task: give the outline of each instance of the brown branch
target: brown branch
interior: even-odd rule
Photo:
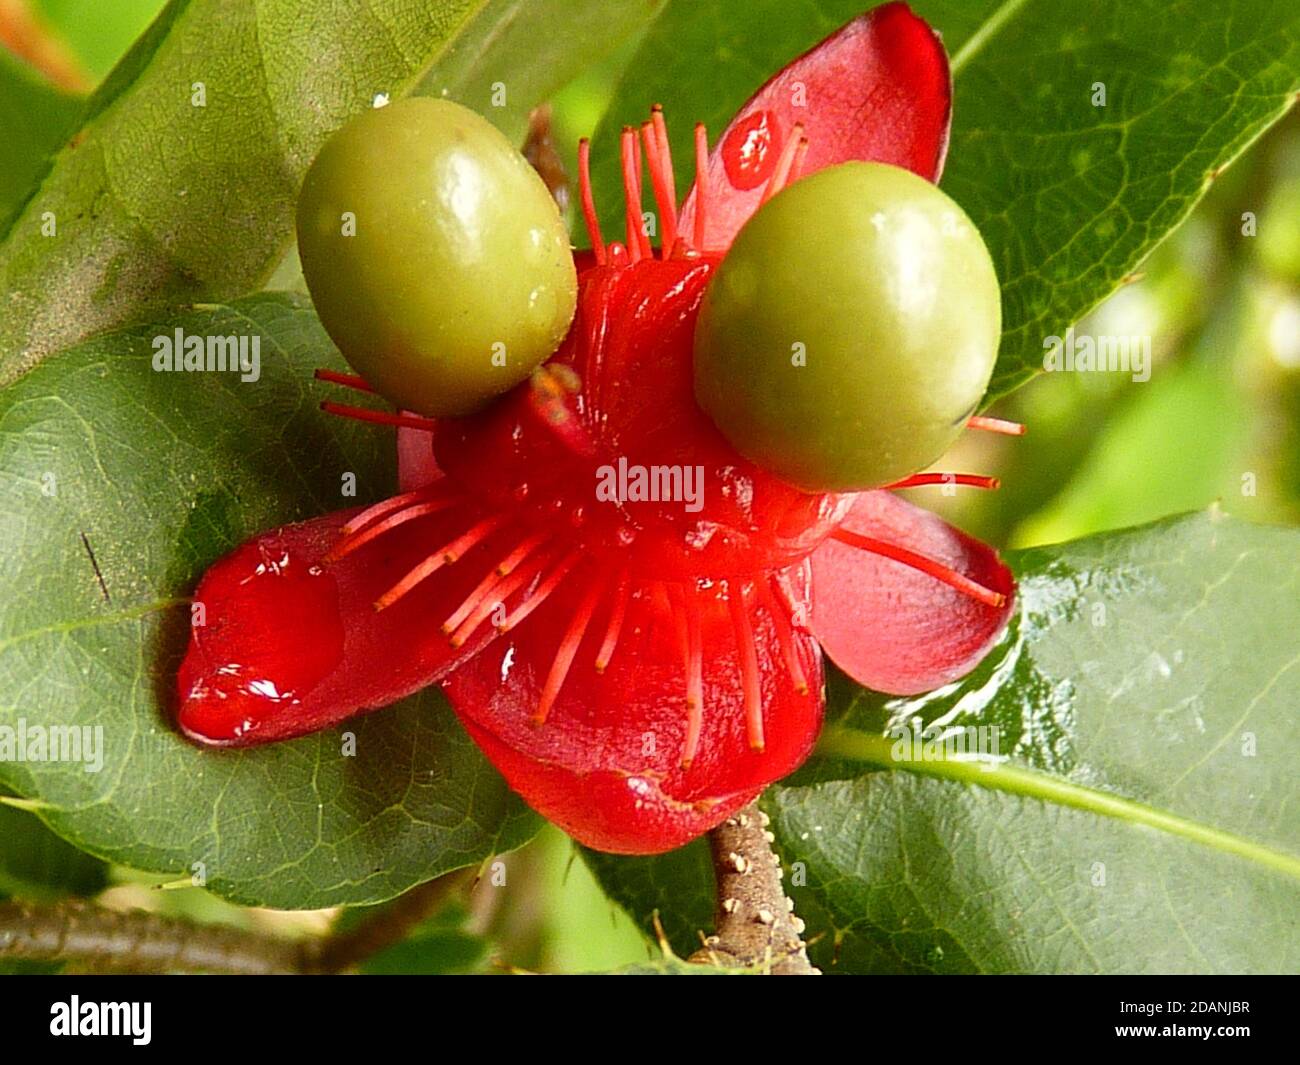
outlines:
[[[143,911],[119,912],[85,902],[65,902],[49,905],[0,902],[0,957],[44,961],[73,961],[91,968],[133,972],[202,972],[248,974],[279,974],[299,971],[300,947],[296,943],[220,926],[198,926],[186,920]]]
[[[716,934],[705,939],[704,947],[689,960],[707,964],[758,966],[775,975],[816,975],[820,973],[809,961],[801,934],[805,930],[781,884],[784,872],[773,848],[774,836],[768,829],[769,817],[753,802],[708,834],[717,882]]]
[[[0,902],[0,957],[41,961],[69,961],[88,968],[129,972],[199,972],[229,974],[321,974],[347,971],[378,952],[404,939],[418,923],[435,911],[463,881],[463,874],[452,874],[418,886],[347,931],[315,940],[297,941],[216,925],[198,925],[184,919],[140,910],[120,912],[80,900],[41,905],[15,902]]]

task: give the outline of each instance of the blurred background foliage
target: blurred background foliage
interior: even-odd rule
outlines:
[[[1300,109],[1281,122],[1218,180],[1193,215],[1124,286],[1076,325],[1076,334],[1152,337],[1152,373],[1145,383],[1122,373],[1045,373],[990,411],[1028,425],[1024,438],[969,433],[936,469],[997,474],[1003,482],[999,491],[914,489],[917,501],[993,544],[1012,548],[1072,539],[1218,503],[1231,513],[1259,523],[1300,522]],[[603,971],[656,954],[631,921],[603,895],[568,838],[550,826],[529,846],[466,878],[466,890],[403,943],[370,959],[368,972]],[[54,837],[31,812],[4,805],[0,795],[0,898],[92,897],[121,909],[135,907],[288,935],[314,935],[357,918],[354,913],[285,913],[236,907],[186,883],[161,885],[158,879],[98,862]],[[77,95],[93,90],[163,5],[161,0],[0,0],[0,40],[22,56],[37,42],[41,67],[54,74],[50,114],[67,118]],[[638,41],[632,38],[598,60],[553,99],[552,140],[570,174],[574,172],[577,140],[593,132]],[[15,76],[40,77],[34,70],[0,55]],[[0,971],[44,969],[18,963]]]

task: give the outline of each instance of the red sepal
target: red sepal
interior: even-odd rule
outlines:
[[[760,203],[764,189],[796,124],[802,124],[809,143],[801,175],[851,160],[891,163],[937,182],[943,166],[951,114],[951,81],[946,53],[937,34],[903,2],[884,4],[857,18],[777,73],[742,107],[718,141],[709,158],[704,249],[724,251]],[[682,207],[679,232],[692,235],[698,194],[694,187]]]
[[[455,650],[439,627],[497,559],[491,538],[381,612],[373,603],[415,565],[477,521],[475,513],[463,505],[400,525],[338,561],[325,560],[346,522],[361,511],[342,512],[260,534],[214,564],[197,587],[191,640],[178,675],[179,726],[190,739],[209,745],[244,746],[294,737],[332,726],[359,712],[382,707],[443,677],[484,643],[491,629]]]
[[[904,547],[934,559],[1007,597],[1002,607],[988,606],[908,566],[830,539],[811,555],[813,576],[811,628],[829,657],[860,684],[888,694],[911,695],[932,690],[966,675],[981,659],[1002,632],[1013,610],[1014,579],[993,549],[954,528],[932,514],[881,490],[860,494],[842,528]]]

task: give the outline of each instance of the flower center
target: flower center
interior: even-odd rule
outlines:
[[[579,192],[595,265],[581,272],[578,312],[567,339],[553,358],[522,385],[477,416],[439,420],[325,403],[331,412],[428,432],[442,473],[486,515],[463,534],[474,544],[507,523],[521,530],[496,576],[522,585],[544,573],[563,575],[579,557],[598,557],[614,573],[627,569],[634,580],[692,581],[764,576],[800,562],[829,537],[918,570],[990,605],[1000,597],[944,565],[903,548],[838,529],[852,502],[851,494],[803,492],[739,456],[696,405],[692,381],[693,335],[699,304],[722,250],[705,248],[707,220],[724,190],[710,188],[708,140],[703,124],[695,126],[696,181],[680,214],[664,113],[657,105],[639,131],[627,126],[620,137],[627,241],[606,243],[599,226],[590,175],[590,143],[579,144]],[[762,188],[764,202],[800,175],[809,143],[799,124],[782,140],[764,112],[757,113],[727,132],[720,150],[727,181],[742,189]],[[339,549],[351,550],[400,521],[418,517],[437,501],[409,500],[405,509],[370,517],[371,526]],[[884,487],[888,489],[950,484],[995,489],[996,478],[926,471]],[[394,600],[461,553],[453,543],[439,547],[377,606]],[[643,172],[648,172],[663,234],[657,255],[640,214]],[[472,594],[449,624],[451,635],[473,620],[478,604]],[[1012,423],[974,416],[969,427],[1004,432],[1022,431]],[[369,391],[361,379],[322,370],[320,378]],[[679,225],[689,213],[689,233]]]

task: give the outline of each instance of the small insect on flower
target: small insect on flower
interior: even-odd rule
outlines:
[[[628,854],[667,851],[714,827],[809,757],[824,714],[822,651],[858,682],[888,693],[918,694],[964,676],[996,640],[1012,612],[1013,577],[993,551],[890,492],[937,481],[994,487],[992,478],[920,473],[963,426],[1015,432],[1019,427],[971,415],[988,379],[997,332],[997,288],[978,233],[936,188],[949,130],[950,78],[940,39],[901,2],[861,15],[776,75],[738,113],[710,153],[704,128],[696,127],[696,179],[679,207],[663,111],[621,135],[627,234],[608,242],[598,226],[585,141],[580,147],[580,203],[592,249],[578,254],[573,320],[546,363],[495,400],[485,398],[481,365],[462,378],[446,363],[419,379],[421,358],[399,353],[409,393],[386,386],[381,351],[355,357],[364,378],[321,371],[320,378],[388,398],[405,411],[329,405],[335,412],[397,427],[401,493],[378,504],[264,532],[212,566],[199,585],[209,624],[195,629],[179,675],[180,728],[197,743],[252,745],[314,732],[438,682],[472,738],[530,805],[591,847]],[[699,471],[698,497],[688,506],[671,491],[596,494],[601,470]],[[827,211],[848,225],[902,226],[926,253],[905,257],[897,234],[872,248],[841,242],[820,262],[814,248],[835,231]],[[439,239],[436,221],[384,234],[385,253],[398,258],[440,254],[408,243]],[[808,412],[794,437],[780,439],[780,391],[801,390]],[[662,228],[657,249],[637,222],[646,174]],[[809,335],[807,379],[791,376],[789,321]],[[421,297],[405,288],[368,295],[393,323],[412,310],[378,305]],[[476,305],[495,297],[456,275],[438,282]],[[799,274],[774,267],[775,291],[752,264],[800,256]],[[323,320],[336,291],[307,272]],[[958,314],[945,307],[956,277],[972,273]],[[400,130],[375,164],[390,167]],[[442,212],[450,200],[434,195],[421,209]],[[531,280],[510,275],[507,291],[526,291]],[[475,189],[457,189],[460,206],[475,200]],[[859,337],[855,321],[884,323]],[[384,225],[379,196],[369,224]],[[347,333],[334,333],[350,361]]]

